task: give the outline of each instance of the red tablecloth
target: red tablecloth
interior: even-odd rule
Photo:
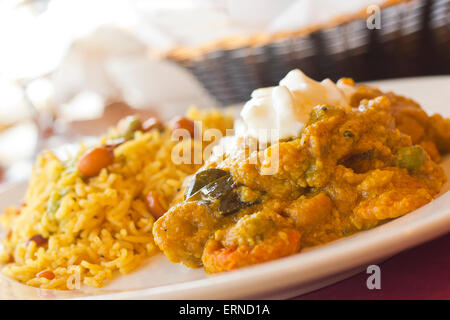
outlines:
[[[366,284],[367,279],[370,275],[364,272],[341,282],[305,295],[295,298],[298,300],[304,299],[308,300],[313,299],[403,299],[450,299],[450,233],[437,239],[401,253],[380,264],[381,274],[381,290],[371,290],[367,289]]]

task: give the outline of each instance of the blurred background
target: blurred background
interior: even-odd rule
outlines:
[[[127,114],[138,114],[143,117],[156,116],[166,119],[181,113],[190,105],[201,107],[218,107],[245,102],[254,88],[274,85],[291,69],[300,68],[308,75],[318,80],[328,77],[334,80],[344,76],[354,77],[356,81],[443,74],[450,74],[450,0],[277,0],[24,0],[0,0],[0,184],[22,179],[29,174],[33,157],[44,148],[52,148],[99,135]]]

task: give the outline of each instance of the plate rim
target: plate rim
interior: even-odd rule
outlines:
[[[360,266],[385,258],[450,232],[450,190],[437,199],[423,207],[411,213],[373,229],[362,231],[352,236],[340,239],[309,251],[261,264],[214,276],[208,278],[180,283],[129,291],[82,297],[76,299],[168,299],[168,293],[174,297],[169,299],[183,299],[188,290],[199,290],[217,286],[226,286],[220,291],[225,291],[241,289],[240,293],[235,296],[239,299],[255,295],[255,290],[242,290],[242,287],[247,288],[257,285],[261,277],[271,276],[274,270],[284,275],[272,277],[273,285],[266,285],[263,291],[271,291],[307,283]],[[429,214],[425,222],[419,219],[405,223],[403,218],[409,218],[418,216],[425,217],[432,208],[437,205],[439,200],[446,203],[449,209],[440,211],[439,214]],[[314,276],[302,281],[291,281],[302,269],[311,270],[314,264],[318,265]],[[379,233],[382,226],[387,233],[380,239],[371,243],[367,243],[375,233]],[[367,256],[361,256],[355,259],[355,254],[365,250],[378,253]],[[199,299],[205,296],[206,292],[196,292],[192,298]],[[223,295],[207,292],[214,299],[224,299]],[[333,265],[340,262],[340,267],[328,267],[324,264]],[[324,255],[330,259],[320,259],[319,255]],[[411,228],[418,228],[415,232],[411,232]],[[366,241],[358,241],[362,236]],[[347,258],[346,264],[341,262]],[[238,281],[244,279],[244,283]],[[287,283],[287,279],[292,283]]]

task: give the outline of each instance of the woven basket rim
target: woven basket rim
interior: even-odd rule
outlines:
[[[342,15],[324,23],[307,26],[294,31],[279,32],[271,33],[263,33],[241,36],[233,36],[210,42],[197,46],[182,46],[156,53],[161,57],[180,62],[200,60],[207,54],[212,52],[224,50],[231,50],[243,48],[248,48],[261,46],[295,37],[303,37],[311,34],[317,31],[325,29],[331,29],[350,22],[363,19],[367,19],[369,15],[365,9],[350,14]],[[415,2],[419,0],[387,0],[377,5],[382,9],[405,3]]]

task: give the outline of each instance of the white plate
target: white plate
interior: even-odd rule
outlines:
[[[162,255],[151,258],[147,264],[132,274],[119,277],[102,289],[85,288],[75,292],[66,292],[31,288],[0,275],[0,298],[7,299],[78,298],[111,299],[231,299],[254,298],[288,298],[317,289],[343,279],[365,269],[367,265],[384,259],[406,249],[437,237],[450,231],[450,193],[446,193],[450,188],[447,182],[440,197],[431,203],[405,216],[378,227],[296,255],[259,265],[223,274],[208,276],[200,269],[194,270],[172,264]],[[374,83],[384,90],[391,90],[417,99],[428,112],[438,112],[448,117],[450,113],[447,107],[450,100],[450,76],[444,76],[383,81]],[[27,184],[22,183],[0,191],[0,208],[21,202]],[[446,157],[443,164],[447,174],[450,178],[450,157]]]

